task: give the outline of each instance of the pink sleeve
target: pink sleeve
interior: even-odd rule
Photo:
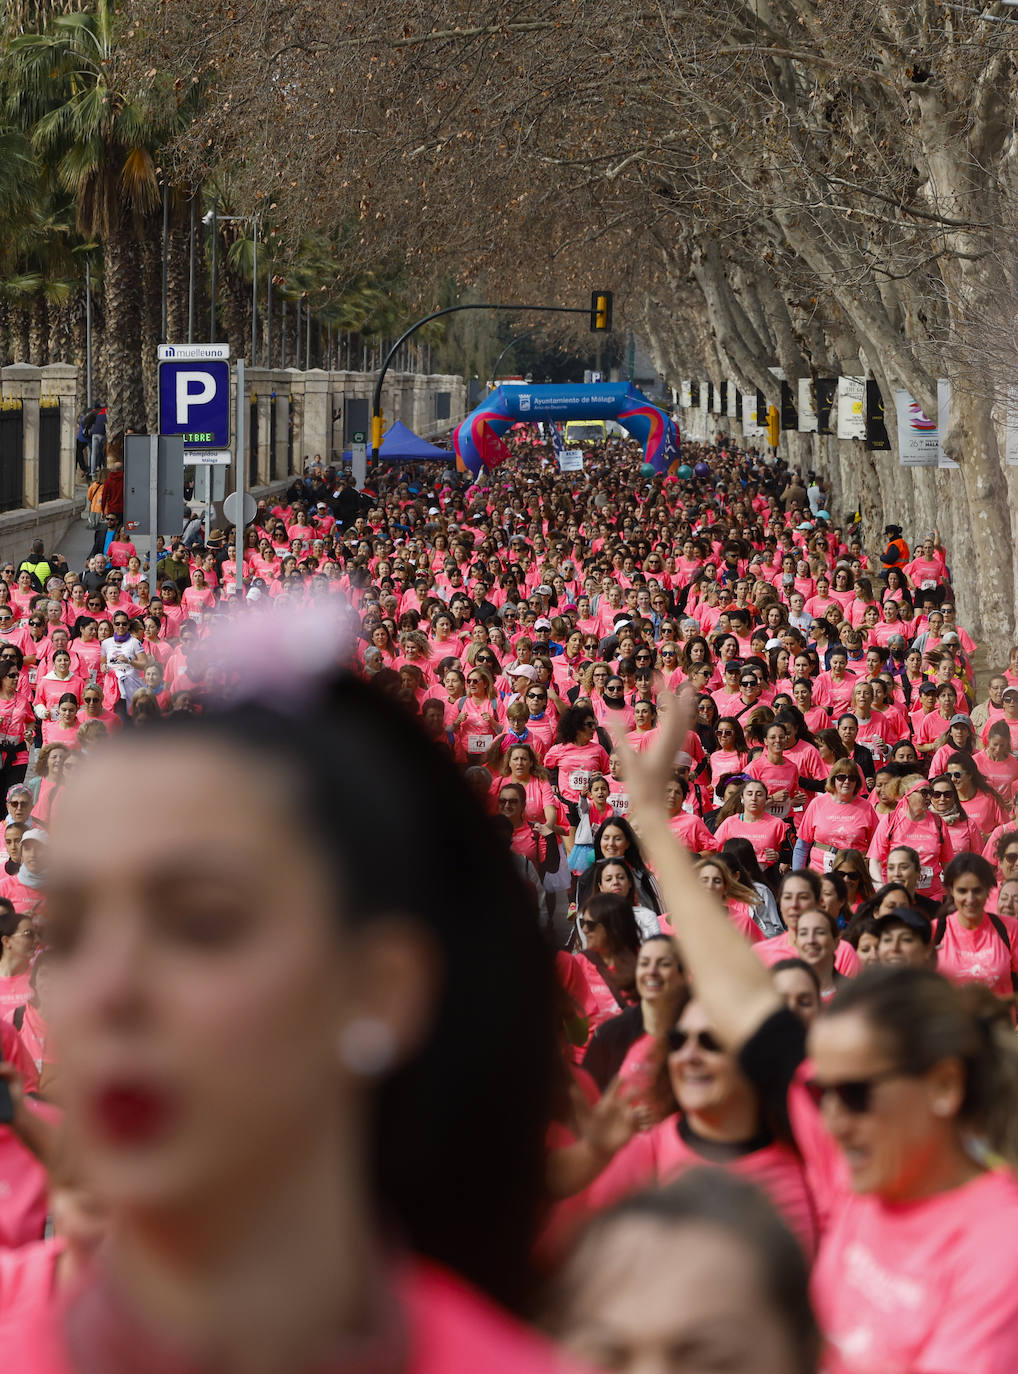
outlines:
[[[600,1210],[654,1183],[656,1174],[651,1133],[641,1132],[635,1135],[614,1157],[586,1192],[592,1210]]]

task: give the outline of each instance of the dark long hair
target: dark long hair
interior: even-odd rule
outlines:
[[[439,1260],[506,1305],[519,1308],[529,1295],[531,1249],[543,1192],[544,1139],[555,1054],[554,988],[551,955],[539,932],[534,900],[447,751],[434,747],[411,717],[373,687],[345,673],[334,680],[318,704],[289,716],[257,704],[208,709],[202,716],[176,714],[150,726],[144,738],[196,739],[205,747],[219,744],[249,754],[294,782],[294,796],[302,800],[300,821],[334,879],[337,927],[363,927],[388,913],[405,912],[426,929],[438,948],[444,980],[431,1036],[416,1055],[381,1084],[366,1154],[373,1166],[377,1209],[414,1250]],[[356,780],[353,788],[335,788],[339,775]]]

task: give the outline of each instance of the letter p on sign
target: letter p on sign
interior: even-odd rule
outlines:
[[[216,383],[207,371],[179,371],[175,377],[176,393],[175,411],[178,423],[186,427],[190,421],[190,411],[192,407],[204,406],[216,395]]]
[[[159,433],[163,435],[183,435],[186,448],[226,449],[230,442],[230,417],[231,395],[229,360],[220,359],[198,360],[174,358],[161,360],[159,364]]]

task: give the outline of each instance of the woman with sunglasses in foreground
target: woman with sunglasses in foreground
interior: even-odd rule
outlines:
[[[667,704],[656,747],[637,758],[621,741],[632,808],[676,930],[705,1028],[752,1087],[769,1101],[784,1093],[789,1124],[806,1167],[823,1234],[812,1282],[814,1303],[829,1346],[824,1368],[831,1374],[874,1374],[874,1370],[929,1374],[950,1370],[1002,1374],[1013,1369],[1018,1342],[1018,1183],[1011,1169],[1018,1156],[1018,1053],[1007,1012],[984,988],[954,986],[933,972],[904,967],[873,971],[844,985],[807,1034],[812,1084],[800,1076],[807,1052],[806,1030],[782,1004],[770,977],[709,894],[696,881],[688,855],[672,838],[661,799],[670,762],[688,725],[691,703],[685,698]]]

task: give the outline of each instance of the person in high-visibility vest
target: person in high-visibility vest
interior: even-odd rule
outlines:
[[[909,548],[903,537],[902,527],[896,525],[887,525],[884,532],[889,540],[888,546],[881,558],[881,562],[885,571],[891,568],[903,568],[908,562],[910,558]]]

